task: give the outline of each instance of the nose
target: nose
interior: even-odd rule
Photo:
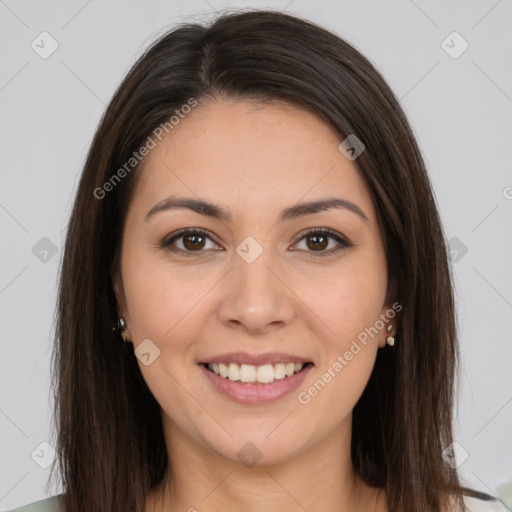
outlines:
[[[219,309],[220,320],[231,328],[235,327],[252,334],[263,334],[284,326],[290,323],[295,313],[293,303],[293,293],[287,285],[285,280],[279,271],[279,265],[270,256],[270,251],[266,250],[255,260],[249,263],[237,255],[235,256],[234,267],[226,277],[221,305]]]

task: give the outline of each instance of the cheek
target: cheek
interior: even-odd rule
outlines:
[[[326,333],[325,339],[327,344],[333,349],[341,349],[367,328],[373,326],[378,319],[384,303],[386,290],[387,276],[381,265],[375,263],[366,265],[362,264],[348,265],[327,275],[310,279],[302,279],[299,295],[315,314],[315,318],[323,325],[322,331]]]
[[[310,296],[314,306],[310,309],[320,313],[318,325],[328,326],[328,330],[321,326],[322,332],[329,333],[320,337],[319,363],[309,386],[300,389],[299,401],[303,406],[319,415],[328,413],[334,423],[341,422],[351,411],[361,396],[368,382],[374,366],[378,347],[378,335],[374,329],[381,313],[386,291],[386,274],[379,271],[377,266],[371,271],[362,271],[354,268],[329,280],[329,286],[321,293],[310,291]]]
[[[211,286],[208,279],[198,279],[197,273],[185,272],[174,267],[164,265],[160,262],[154,262],[149,258],[138,257],[134,256],[131,260],[126,262],[124,282],[133,337],[135,342],[147,338],[154,340],[157,344],[164,343],[170,338],[176,338],[175,332],[179,331],[183,334],[183,327],[189,333],[194,324],[190,322],[196,312],[196,308]]]

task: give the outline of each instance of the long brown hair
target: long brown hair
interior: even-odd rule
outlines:
[[[348,42],[306,20],[278,12],[249,10],[221,15],[209,25],[184,24],[166,33],[139,58],[115,93],[96,131],[80,180],[68,228],[61,269],[52,373],[54,394],[57,461],[64,489],[63,504],[67,512],[143,512],[147,491],[162,482],[168,463],[161,421],[160,408],[141,375],[131,344],[125,344],[111,329],[119,317],[112,282],[117,272],[122,230],[127,208],[135,187],[139,164],[113,179],[153,132],[193,97],[199,103],[221,96],[257,100],[282,100],[310,110],[335,129],[342,139],[353,133],[367,146],[355,163],[371,191],[385,243],[390,285],[402,307],[395,348],[378,351],[375,367],[364,392],[353,411],[352,458],[355,470],[369,485],[385,488],[390,512],[441,512],[445,495],[453,495],[462,506],[462,493],[480,497],[484,496],[461,485],[456,469],[443,460],[443,450],[453,442],[452,417],[458,360],[452,280],[443,231],[425,166],[410,126],[393,92],[369,61]]]

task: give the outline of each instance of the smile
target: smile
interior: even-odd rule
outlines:
[[[232,381],[251,382],[258,382],[264,384],[290,377],[301,370],[305,364],[290,362],[288,363],[267,364],[258,366],[248,364],[226,363],[215,363],[207,364],[207,368],[223,378],[227,378]]]
[[[232,363],[228,365],[223,363],[206,363],[198,365],[214,390],[233,401],[243,404],[256,405],[276,401],[290,394],[299,387],[314,366],[312,362],[304,363],[291,363],[280,363],[273,365],[268,364],[260,366]],[[221,371],[225,375],[223,378]]]

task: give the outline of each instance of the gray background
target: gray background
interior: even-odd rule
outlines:
[[[157,35],[181,21],[204,21],[225,8],[268,7],[302,15],[334,31],[356,46],[376,65],[400,99],[416,133],[432,179],[446,233],[452,244],[463,361],[461,402],[456,420],[456,440],[467,453],[458,470],[472,486],[495,495],[497,486],[512,479],[512,270],[512,187],[511,156],[512,71],[511,2],[491,0],[455,2],[402,1],[386,2],[315,1],[233,2],[221,0],[153,1],[69,1],[65,2],[0,0],[0,153],[1,159],[0,222],[2,246],[0,272],[1,349],[0,392],[0,511],[46,497],[45,488],[49,470],[40,466],[51,461],[51,449],[42,442],[52,443],[49,427],[53,406],[50,394],[50,361],[57,275],[66,225],[77,180],[97,123],[116,86],[139,54]],[[470,44],[462,55],[452,58],[441,44],[455,30]],[[45,30],[58,42],[58,49],[45,60],[31,48],[32,41],[49,50],[51,41],[37,36]],[[447,39],[452,54],[462,49],[461,40]]]

